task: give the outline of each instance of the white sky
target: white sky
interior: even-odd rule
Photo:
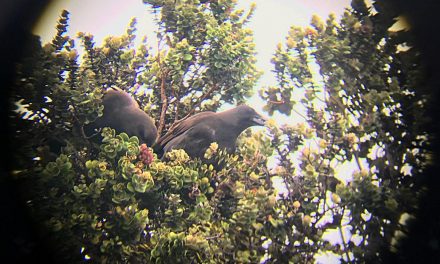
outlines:
[[[149,7],[143,4],[141,0],[96,0],[92,1],[76,0],[54,0],[51,6],[47,10],[34,30],[36,34],[41,36],[43,43],[50,41],[55,34],[55,24],[62,9],[66,9],[71,13],[68,34],[75,37],[77,32],[84,32],[93,34],[98,46],[102,41],[107,35],[120,35],[124,33],[132,17],[136,17],[138,21],[138,39],[145,35],[152,40],[156,38],[154,32],[156,28]],[[277,44],[284,41],[291,25],[308,26],[313,14],[317,14],[325,19],[331,11],[339,16],[349,4],[350,0],[238,0],[238,7],[248,10],[253,1],[258,5],[254,16],[248,26],[254,31],[255,41],[257,52],[257,67],[265,72],[260,79],[258,86],[276,85],[275,80],[271,72],[272,68],[270,61]]]

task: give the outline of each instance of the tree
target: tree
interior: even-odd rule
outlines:
[[[312,18],[312,28],[292,27],[284,45],[279,44],[273,59],[278,85],[261,89],[260,94],[267,103],[265,108],[271,115],[276,111],[289,115],[300,102],[306,109],[305,123],[278,127],[272,120],[265,131],[247,132],[240,138],[236,154],[229,155],[212,144],[204,156],[220,160],[225,166],[219,171],[178,149],[170,152],[168,161],[160,161],[149,146],[139,144],[138,139],[108,128],[102,130],[103,141],[97,144],[91,140],[82,127],[102,115],[102,93],[107,88],[116,86],[134,95],[144,110],[156,119],[159,136],[169,132],[175,124],[197,112],[217,109],[225,103],[238,104],[251,95],[260,72],[256,69],[252,33],[246,26],[254,11],[255,5],[247,12],[235,9],[235,1],[164,1],[145,1],[157,15],[159,44],[149,49],[146,38],[138,48],[134,47],[136,21],[132,20],[125,35],[108,37],[101,47],[96,47],[91,34],[79,33],[84,52],[80,61],[74,40],[65,34],[68,23],[68,11],[62,13],[57,26],[58,31],[51,43],[42,46],[36,37],[23,61],[18,66],[13,101],[26,106],[27,112],[15,113],[16,139],[23,147],[16,154],[15,174],[28,191],[29,210],[42,225],[42,236],[52,243],[54,257],[71,263],[89,259],[98,262],[220,262],[310,262],[320,254],[331,251],[344,262],[383,260],[396,249],[398,240],[406,231],[404,220],[410,219],[417,205],[417,198],[423,190],[418,188],[417,179],[429,162],[429,133],[422,129],[427,117],[423,112],[428,101],[424,87],[418,52],[413,48],[410,32],[389,30],[398,15],[380,1],[368,8],[363,1],[354,1],[339,23],[333,15],[325,23],[317,17]],[[351,178],[336,171],[343,162],[359,166]],[[325,237],[334,231],[343,239],[336,244]],[[278,178],[286,190],[282,195],[274,183]],[[275,167],[269,161],[272,157],[278,161]],[[304,94],[299,100],[295,95],[298,91]],[[54,154],[61,142],[62,152]]]
[[[318,223],[328,210],[333,220],[321,227],[315,225],[308,235],[314,237],[325,229],[326,225],[341,230],[342,242],[334,252],[340,252],[345,261],[364,260],[383,261],[395,248],[399,236],[404,236],[406,231],[405,221],[415,212],[418,197],[422,191],[417,184],[417,179],[429,162],[431,155],[428,145],[430,136],[425,127],[430,120],[425,110],[430,101],[419,53],[413,46],[414,40],[406,28],[398,30],[392,28],[394,23],[406,24],[405,17],[399,15],[383,2],[378,1],[369,7],[362,1],[352,1],[351,9],[344,14],[339,23],[332,14],[325,23],[318,17],[312,17],[311,28],[292,27],[286,39],[286,46],[279,45],[273,59],[279,86],[267,88],[260,93],[268,102],[265,107],[270,113],[278,111],[289,115],[295,104],[302,103],[306,109],[308,127],[315,132],[314,141],[318,143],[318,148],[312,151],[307,145],[303,148],[300,159],[301,171],[297,172],[298,177],[314,182],[313,186],[305,183],[305,189],[296,199],[312,201],[310,210]],[[353,162],[358,167],[346,184],[337,184],[335,188],[327,184],[335,175],[347,179],[347,175],[336,174],[334,163]],[[277,150],[288,171],[295,171],[293,163],[288,156],[290,149]],[[326,248],[318,235],[318,239],[312,239],[315,250]],[[301,88],[305,97],[298,100],[292,96],[293,91]],[[347,226],[358,241],[342,234],[343,226]],[[298,189],[295,182],[286,178],[287,188],[293,190]],[[319,65],[319,72],[313,72],[313,64]],[[328,198],[333,202],[327,206]]]

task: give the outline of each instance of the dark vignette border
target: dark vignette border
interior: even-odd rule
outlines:
[[[25,210],[24,201],[20,199],[19,188],[12,180],[9,174],[9,166],[12,162],[10,153],[17,147],[12,143],[8,123],[8,101],[11,84],[14,79],[14,65],[22,56],[22,51],[29,39],[29,32],[50,0],[0,0],[0,144],[1,148],[0,169],[0,262],[17,263],[27,262],[36,263],[41,260],[45,263],[57,262],[50,258],[50,248],[47,243],[38,238],[37,227]],[[426,130],[434,132],[435,137],[431,143],[436,155],[433,166],[428,169],[421,180],[429,189],[425,197],[421,199],[417,220],[410,225],[410,234],[402,243],[397,253],[385,255],[384,263],[436,263],[440,257],[440,192],[440,179],[438,175],[440,171],[439,152],[440,145],[439,138],[440,126],[436,119],[436,115],[440,112],[439,90],[440,84],[440,39],[438,27],[440,23],[440,3],[435,0],[416,1],[412,0],[387,0],[399,11],[409,17],[413,26],[418,48],[423,52],[422,56],[427,69],[428,82],[431,89],[431,96],[435,99],[429,107],[429,112],[433,117],[433,121]]]

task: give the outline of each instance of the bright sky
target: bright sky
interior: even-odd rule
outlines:
[[[100,45],[103,39],[109,35],[120,35],[124,33],[132,17],[136,17],[138,21],[138,40],[145,34],[151,41],[155,39],[154,31],[156,27],[149,7],[143,4],[141,0],[97,0],[91,1],[69,0],[54,0],[52,4],[46,11],[39,23],[34,30],[36,34],[41,36],[43,43],[50,41],[55,34],[55,24],[62,9],[66,9],[71,13],[68,35],[75,36],[77,32],[84,32],[93,34],[98,45]],[[258,6],[249,26],[254,32],[257,53],[257,65],[264,73],[259,82],[259,86],[275,85],[275,79],[271,73],[272,67],[270,61],[278,42],[283,42],[291,25],[308,26],[313,13],[326,18],[331,11],[339,16],[349,4],[350,0],[238,0],[238,7],[247,10],[254,1]]]
[[[55,27],[58,17],[63,9],[70,11],[70,20],[68,34],[73,37],[79,32],[92,33],[98,46],[100,46],[104,38],[109,35],[120,35],[124,33],[132,17],[136,17],[138,22],[137,27],[138,42],[145,34],[150,41],[155,41],[154,31],[158,28],[154,23],[150,8],[142,3],[142,0],[95,0],[91,1],[69,0],[54,0],[52,4],[43,15],[39,23],[34,29],[34,33],[41,36],[43,44],[49,42],[56,33]],[[273,67],[270,61],[278,43],[284,42],[290,27],[294,25],[299,26],[305,26],[309,25],[312,15],[316,14],[325,19],[333,12],[338,18],[343,13],[345,8],[350,6],[350,0],[238,0],[238,7],[247,10],[254,1],[257,6],[256,12],[248,25],[254,32],[254,37],[257,53],[257,67],[264,72],[256,88],[266,86],[277,85],[272,71]],[[340,263],[336,255],[328,255],[324,253],[315,257],[316,263]],[[304,121],[293,113],[292,118],[281,115],[275,115],[276,123],[294,123]],[[354,168],[352,164],[337,165],[337,171],[343,172],[339,175],[350,175]],[[259,96],[255,94],[248,103],[260,112],[263,104]],[[155,44],[150,42],[151,47]]]

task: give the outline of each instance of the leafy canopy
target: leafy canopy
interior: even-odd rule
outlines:
[[[78,33],[84,51],[80,61],[74,40],[65,34],[68,23],[68,11],[62,13],[57,26],[57,34],[51,43],[42,46],[36,37],[23,61],[17,67],[17,78],[12,100],[26,106],[27,112],[14,114],[16,141],[21,147],[16,151],[15,177],[24,180],[29,209],[44,229],[44,236],[53,242],[55,258],[71,262],[90,260],[98,262],[215,263],[233,262],[244,263],[307,263],[324,254],[332,254],[344,262],[383,261],[398,248],[399,238],[407,232],[406,222],[417,209],[417,200],[423,191],[417,184],[417,179],[429,163],[429,133],[422,128],[428,120],[424,109],[429,102],[418,52],[413,47],[410,31],[390,29],[399,15],[379,0],[369,7],[363,1],[355,0],[339,21],[332,15],[325,21],[314,15],[309,28],[291,26],[284,43],[277,46],[272,61],[278,84],[258,90],[268,113],[296,114],[301,104],[305,110],[303,124],[278,126],[272,119],[263,131],[245,132],[239,140],[236,154],[228,155],[214,144],[204,154],[226,164],[221,171],[188,156],[184,151],[174,150],[168,154],[169,161],[159,161],[149,146],[139,146],[138,138],[106,128],[102,130],[103,141],[96,143],[84,133],[83,127],[103,114],[102,96],[105,89],[116,86],[134,95],[144,110],[155,118],[161,136],[177,122],[197,112],[217,109],[225,103],[240,103],[250,96],[261,73],[255,67],[255,53],[252,32],[246,25],[253,15],[255,5],[249,11],[237,10],[233,0],[211,1],[183,0],[145,1],[157,15],[159,44],[151,48],[146,38],[138,48],[134,46],[136,20],[131,21],[125,35],[108,37],[99,48],[90,34]],[[350,173],[339,168],[348,164],[356,168]],[[53,153],[60,144],[64,146],[61,153]]]

